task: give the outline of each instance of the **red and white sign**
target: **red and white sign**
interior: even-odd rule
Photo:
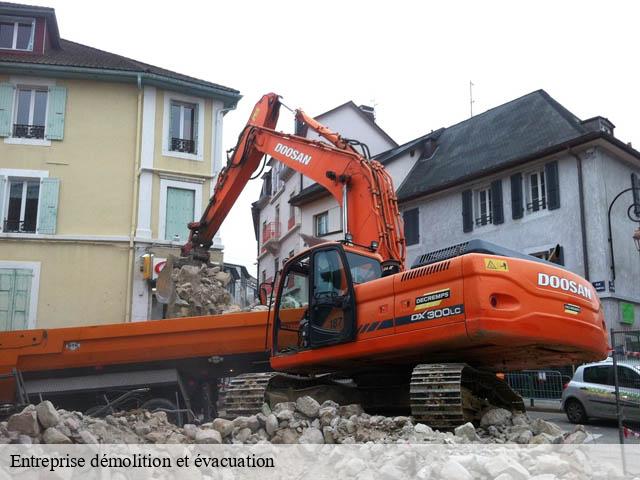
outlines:
[[[153,260],[153,264],[152,279],[155,280],[166,264],[167,260],[166,258],[154,257]]]

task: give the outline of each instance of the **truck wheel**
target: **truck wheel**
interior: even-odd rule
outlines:
[[[177,408],[173,402],[164,398],[153,398],[141,404],[140,408],[148,410],[151,412],[158,409],[167,410],[176,410]],[[177,419],[177,413],[166,412],[168,420],[172,423],[176,423]]]
[[[565,405],[565,412],[569,421],[573,423],[580,424],[587,423],[588,418],[587,417],[586,412],[581,402],[575,399],[568,399]]]

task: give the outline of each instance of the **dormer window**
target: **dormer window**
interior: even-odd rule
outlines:
[[[35,20],[27,18],[20,18],[0,16],[0,49],[27,51],[33,51],[33,46]]]

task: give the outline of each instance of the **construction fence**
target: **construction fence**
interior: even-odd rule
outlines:
[[[536,406],[536,400],[538,400],[538,405],[544,405],[544,401],[550,401],[559,402],[561,398],[563,390],[563,386],[570,381],[572,372],[567,372],[559,370],[527,370],[509,373],[505,374],[505,380],[511,388],[521,395],[528,403],[529,408]]]
[[[631,443],[640,444],[640,330],[611,330],[611,341],[613,362],[615,409],[619,429],[620,443]]]

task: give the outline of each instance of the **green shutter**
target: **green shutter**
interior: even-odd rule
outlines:
[[[9,83],[0,83],[0,137],[7,137],[11,136],[12,118],[12,108],[14,100],[14,94],[15,86]]]
[[[49,88],[49,96],[48,113],[46,133],[46,138],[50,140],[62,140],[64,135],[64,122],[66,105],[67,91],[66,87],[54,86]]]
[[[33,272],[28,269],[0,269],[0,331],[20,330],[28,328],[29,309]]]
[[[5,190],[7,183],[7,177],[3,176],[0,176],[0,231],[2,231],[4,227],[5,214],[4,207]]]
[[[58,203],[60,180],[55,178],[42,178],[40,186],[40,193],[38,219],[37,233],[44,234],[56,234]]]
[[[193,190],[178,188],[168,187],[166,195],[166,215],[165,240],[174,241],[176,234],[181,242],[186,242],[188,238],[189,232],[187,225],[194,220],[195,193]]]

